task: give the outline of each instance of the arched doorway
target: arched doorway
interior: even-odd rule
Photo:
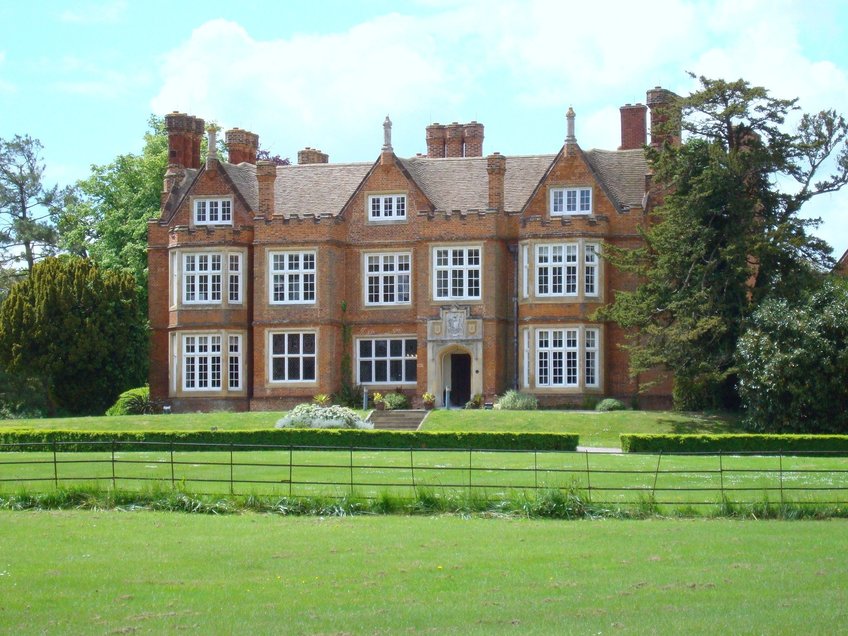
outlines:
[[[472,354],[464,347],[454,345],[441,352],[441,374],[439,392],[440,402],[447,407],[457,407],[462,408],[472,396],[473,369]]]

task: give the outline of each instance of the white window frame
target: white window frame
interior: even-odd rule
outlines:
[[[194,198],[192,208],[192,216],[194,225],[233,225],[233,201],[231,197],[202,197],[204,198]]]
[[[483,251],[482,246],[438,246],[433,248],[432,255],[433,270],[432,283],[434,300],[438,301],[449,300],[480,300],[482,291]],[[472,287],[476,289],[476,294],[468,292]],[[462,293],[456,293],[457,287],[461,287]],[[476,263],[471,263],[472,259],[476,259]]]
[[[542,298],[576,297],[580,295],[591,297],[599,297],[599,247],[598,243],[574,242],[566,243],[541,243],[536,245],[534,257],[534,291],[536,296]]]
[[[268,333],[267,348],[267,374],[268,382],[275,385],[298,384],[316,384],[318,380],[318,332],[313,330],[306,330],[302,331],[272,331]],[[289,364],[293,359],[298,361],[299,377],[295,378],[290,377],[290,369]],[[275,360],[282,360],[283,378],[275,378]],[[303,378],[307,360],[312,361],[312,378]],[[307,336],[312,340],[312,352],[306,352],[304,344]],[[275,351],[275,342],[278,337],[282,339],[283,349]],[[297,344],[291,348],[293,342],[292,337],[296,337]]]
[[[222,350],[223,335],[219,334],[201,333],[182,334],[180,341],[182,364],[182,387],[185,392],[220,392],[223,388],[223,362],[224,358]]]
[[[534,385],[538,388],[596,388],[600,386],[601,362],[600,352],[601,344],[601,336],[600,329],[595,327],[557,326],[555,327],[539,327],[534,329],[533,338],[534,347],[533,358],[535,372]]]
[[[313,250],[303,250],[301,251],[270,251],[268,257],[268,297],[270,305],[315,304],[317,297],[317,253]],[[278,257],[281,268],[274,263]]]
[[[397,252],[395,253],[365,253],[363,257],[364,305],[369,306],[384,306],[407,305],[411,304],[412,262],[412,252]]]
[[[375,194],[367,196],[367,212],[369,221],[377,221],[381,222],[392,221],[405,221],[407,218],[407,198],[406,194],[396,194]]]
[[[178,297],[184,305],[221,305],[225,300],[229,304],[243,304],[243,257],[241,252],[209,251],[186,251],[180,253],[176,259],[181,274],[177,277],[179,285]]]
[[[416,336],[404,336],[389,335],[357,338],[355,342],[355,351],[357,383],[361,385],[389,385],[393,386],[417,384],[418,343]],[[376,381],[378,365],[384,365],[386,379]],[[371,371],[370,378],[364,377],[363,370],[363,363],[370,364]],[[392,370],[393,366],[400,369],[400,379],[392,379]],[[385,346],[385,355],[378,355],[378,342],[383,342]],[[363,347],[365,343],[370,343],[369,349],[370,353],[363,354]],[[399,343],[399,352],[392,352],[392,343]],[[413,343],[414,353],[409,353],[409,343]]]
[[[549,210],[551,216],[591,215],[593,212],[593,192],[591,187],[556,187],[549,190]]]

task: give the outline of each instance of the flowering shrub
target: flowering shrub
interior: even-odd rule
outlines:
[[[409,407],[409,402],[407,397],[401,393],[387,393],[382,400],[386,410],[405,409]]]
[[[531,394],[523,393],[510,389],[504,393],[504,395],[499,398],[494,405],[494,409],[511,410],[535,410],[538,406],[538,400]]]
[[[300,404],[295,407],[285,416],[277,421],[275,428],[331,428],[372,429],[374,425],[361,419],[355,411],[349,408],[335,405],[324,407],[314,404]]]

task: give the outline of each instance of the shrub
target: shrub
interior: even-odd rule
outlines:
[[[473,396],[465,405],[464,409],[478,409],[482,408],[483,404],[483,395],[478,393]]]
[[[605,398],[598,403],[595,408],[596,411],[605,412],[623,410],[627,409],[626,405],[620,401],[614,398]]]
[[[494,408],[504,410],[536,410],[538,407],[538,402],[535,396],[527,393],[523,393],[510,389],[503,394],[495,403]]]
[[[333,396],[333,403],[350,408],[361,408],[363,401],[363,391],[361,387],[357,385],[352,385],[348,383],[343,383],[340,390]]]
[[[149,387],[145,386],[128,390],[119,395],[118,400],[104,413],[108,416],[137,415],[144,415],[153,414],[158,411],[158,404],[150,398],[150,394]]]
[[[317,405],[322,407],[326,407],[331,405],[332,399],[330,395],[321,393],[313,396],[313,402]]]
[[[409,408],[409,399],[402,393],[395,392],[384,395],[382,400],[385,408],[387,410],[405,409]]]
[[[848,453],[848,435],[787,435],[763,434],[621,434],[621,448],[624,452],[669,453],[765,452],[779,452],[788,454],[810,452],[830,452],[842,454]]]
[[[333,428],[364,429],[373,428],[372,424],[361,419],[356,412],[349,408],[338,406],[330,406],[324,407],[317,404],[300,404],[293,409],[284,417],[277,421],[275,428]]]

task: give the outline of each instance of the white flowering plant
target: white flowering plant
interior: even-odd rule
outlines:
[[[305,403],[296,406],[282,418],[277,421],[275,428],[334,428],[357,429],[373,429],[373,424],[362,419],[353,409],[336,405],[323,407],[316,404]]]

